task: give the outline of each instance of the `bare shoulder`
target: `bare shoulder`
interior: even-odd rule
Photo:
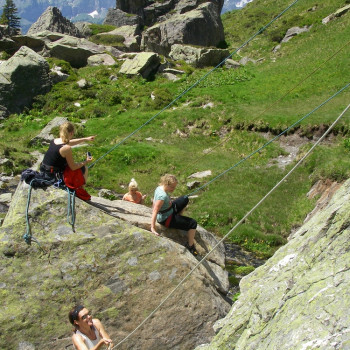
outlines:
[[[74,333],[72,336],[73,345],[74,344],[76,345],[82,342],[84,342],[84,340],[81,335]]]
[[[91,321],[93,321],[93,324],[99,331],[102,325],[101,321],[99,319],[95,318]]]
[[[71,152],[71,146],[67,144],[65,144],[65,145],[61,147],[60,152],[64,154],[68,154],[66,153]]]

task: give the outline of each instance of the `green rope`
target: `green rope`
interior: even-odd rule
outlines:
[[[279,18],[286,12],[295,4],[300,0],[296,0],[291,4],[279,14],[275,17],[267,24],[263,27],[240,46],[216,66],[208,72],[180,94],[172,101],[143,124],[119,142],[109,150],[96,160],[87,167],[92,168],[95,164],[105,157],[114,150],[135,134],[141,129],[148,124],[157,117],[164,111],[166,110],[201,82],[209,75],[221,66],[236,53],[244,47],[257,36],[260,34],[274,22]]]
[[[308,117],[313,113],[323,106],[339,94],[344,90],[349,87],[350,83],[348,83],[348,84],[338,91],[332,96],[315,108],[310,112],[279,134],[266,143],[262,146],[245,157],[232,166],[221,173],[208,182],[203,185],[187,195],[188,196],[190,196],[196,193],[209,185],[228,172],[235,168],[242,163],[247,160],[260,151],[265,148],[274,141],[290,130],[298,124],[300,123]]]

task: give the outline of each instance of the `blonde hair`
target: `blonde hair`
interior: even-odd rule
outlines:
[[[69,134],[73,132],[74,132],[74,125],[70,122],[66,122],[60,125],[60,137],[64,143],[68,143],[70,140]]]
[[[178,182],[175,176],[171,174],[165,174],[165,175],[161,177],[160,181],[160,185],[171,185],[177,183],[178,183]]]
[[[130,191],[130,189],[135,190],[139,189],[138,188],[138,185],[135,179],[133,178],[132,178],[128,186]]]

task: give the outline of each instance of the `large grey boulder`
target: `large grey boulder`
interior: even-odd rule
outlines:
[[[336,193],[326,207],[316,213],[296,232],[291,236],[289,242],[281,248],[265,264],[240,281],[241,294],[226,317],[215,324],[215,328],[218,333],[211,343],[197,348],[203,350],[225,349],[246,350],[255,350],[278,349],[283,350],[298,349],[348,349],[350,345],[350,317],[347,311],[350,307],[349,289],[350,285],[350,242],[349,238],[350,228],[350,180],[348,180]]]
[[[141,35],[140,29],[138,25],[124,25],[112,31],[104,33],[100,33],[99,35],[101,36],[108,35],[112,35],[119,36],[124,38],[123,44],[123,48],[120,48],[120,50],[131,52],[135,52],[140,51]]]
[[[112,56],[108,54],[104,53],[106,54],[99,54],[93,55],[89,57],[88,58],[87,62],[89,66],[100,66],[98,65],[112,66],[116,64],[116,62]]]
[[[29,211],[31,232],[41,246],[34,242],[29,247],[21,237],[26,230],[25,214],[28,186],[21,183],[17,189],[6,217],[0,231],[0,267],[1,275],[0,292],[2,334],[0,338],[0,349],[23,349],[24,344],[36,349],[58,350],[71,348],[71,327],[67,319],[68,310],[77,302],[87,305],[94,315],[102,320],[115,344],[137,327],[170,293],[198,262],[183,246],[165,237],[157,237],[150,232],[122,221],[83,201],[76,199],[75,233],[66,221],[67,195],[65,191],[53,188],[32,191]],[[207,262],[200,266],[138,331],[121,345],[120,349],[191,349],[203,342],[208,342],[214,334],[212,327],[215,321],[224,316],[229,309],[229,305],[218,289],[215,280],[222,270],[219,265]],[[38,335],[38,325],[46,330]]]
[[[80,32],[72,22],[65,18],[57,7],[49,6],[45,11],[33,25],[29,29],[27,33],[30,36],[39,32],[46,30],[53,32],[56,32],[73,36],[78,37],[82,37]]]
[[[156,53],[150,52],[142,52],[137,54],[134,58],[125,60],[120,69],[119,73],[127,75],[140,75],[146,79],[156,72],[160,64],[160,57]]]
[[[72,67],[79,68],[83,67],[87,65],[88,58],[93,55],[103,53],[107,49],[104,46],[95,44],[86,39],[78,38],[66,35],[64,35],[57,40],[46,43],[50,56],[65,60],[70,63]]]
[[[176,13],[168,19],[147,29],[143,34],[141,49],[148,51],[156,52],[164,55],[168,55],[173,44],[185,44],[203,46],[208,47],[213,46],[217,46],[220,42],[224,40],[224,35],[223,26],[220,18],[216,13],[217,7],[212,2],[206,2],[195,9],[182,14]]]
[[[194,9],[203,3],[210,1],[206,0],[167,0],[163,1],[143,0],[121,0],[117,2],[117,10],[123,13],[136,15],[143,25],[150,26],[163,20],[163,17],[171,16],[175,12],[181,14],[190,11]],[[224,0],[212,0],[211,2],[216,8],[217,17],[220,17],[222,7],[223,7]]]
[[[305,26],[303,27],[293,27],[289,29],[288,30],[285,36],[282,40],[281,42],[283,43],[287,42],[295,36],[308,31],[310,30],[311,26]]]
[[[137,15],[133,15],[122,11],[119,9],[109,9],[106,17],[104,21],[104,24],[114,25],[118,27],[122,26],[131,25],[140,25],[142,22],[141,18]]]
[[[182,60],[196,67],[215,66],[224,60],[230,54],[229,50],[221,49],[216,49],[195,47],[177,44],[173,44],[171,48],[169,55],[169,57],[175,60]]]
[[[92,196],[91,204],[97,207],[111,215],[143,229],[150,231],[151,221],[152,209],[146,206],[133,203],[121,200],[113,200],[113,201],[100,197]],[[217,243],[217,239],[209,232],[200,226],[198,226],[196,236],[196,246],[198,251],[202,256],[209,252]],[[179,230],[166,228],[161,225],[157,224],[157,231],[163,235],[183,245],[187,242],[187,235]],[[225,248],[223,244],[220,244],[211,254],[208,258],[208,260],[220,266],[224,266],[225,262]],[[228,286],[225,281],[221,282],[223,287],[226,294]]]
[[[0,65],[0,105],[5,106],[10,113],[20,113],[24,107],[30,106],[34,97],[40,94],[44,94],[50,91],[52,85],[49,73],[49,65],[45,59],[29,48],[23,46],[9,59]]]

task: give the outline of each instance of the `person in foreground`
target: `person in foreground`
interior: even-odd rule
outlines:
[[[133,178],[132,178],[128,186],[129,190],[130,191],[123,196],[123,200],[132,202],[138,204],[143,204],[146,195],[142,195],[142,193],[138,191],[138,185],[135,179]]]
[[[68,316],[70,322],[74,327],[74,333],[72,337],[73,344],[76,350],[96,350],[102,348],[104,344],[108,348],[113,347],[112,341],[107,333],[104,328],[100,320],[92,318],[91,314],[85,307],[81,305],[77,305],[70,311]]]
[[[86,165],[92,161],[92,157],[87,157],[85,161],[77,162],[74,161],[71,146],[94,140],[95,136],[91,136],[77,139],[73,139],[74,133],[74,125],[69,122],[64,122],[60,127],[60,137],[55,139],[50,142],[49,148],[44,156],[43,160],[40,167],[40,170],[53,177],[62,174],[67,165],[74,171],[80,168],[83,174],[86,183],[88,175],[88,170]]]
[[[153,209],[151,223],[151,232],[158,236],[160,235],[156,230],[156,221],[162,225],[172,228],[188,231],[188,242],[186,245],[187,249],[194,255],[199,255],[194,244],[194,239],[197,227],[197,223],[194,219],[181,215],[181,211],[188,205],[188,196],[183,196],[171,201],[169,194],[173,192],[177,186],[178,182],[175,176],[170,174],[166,174],[161,178],[159,186],[155,190],[153,202]]]

